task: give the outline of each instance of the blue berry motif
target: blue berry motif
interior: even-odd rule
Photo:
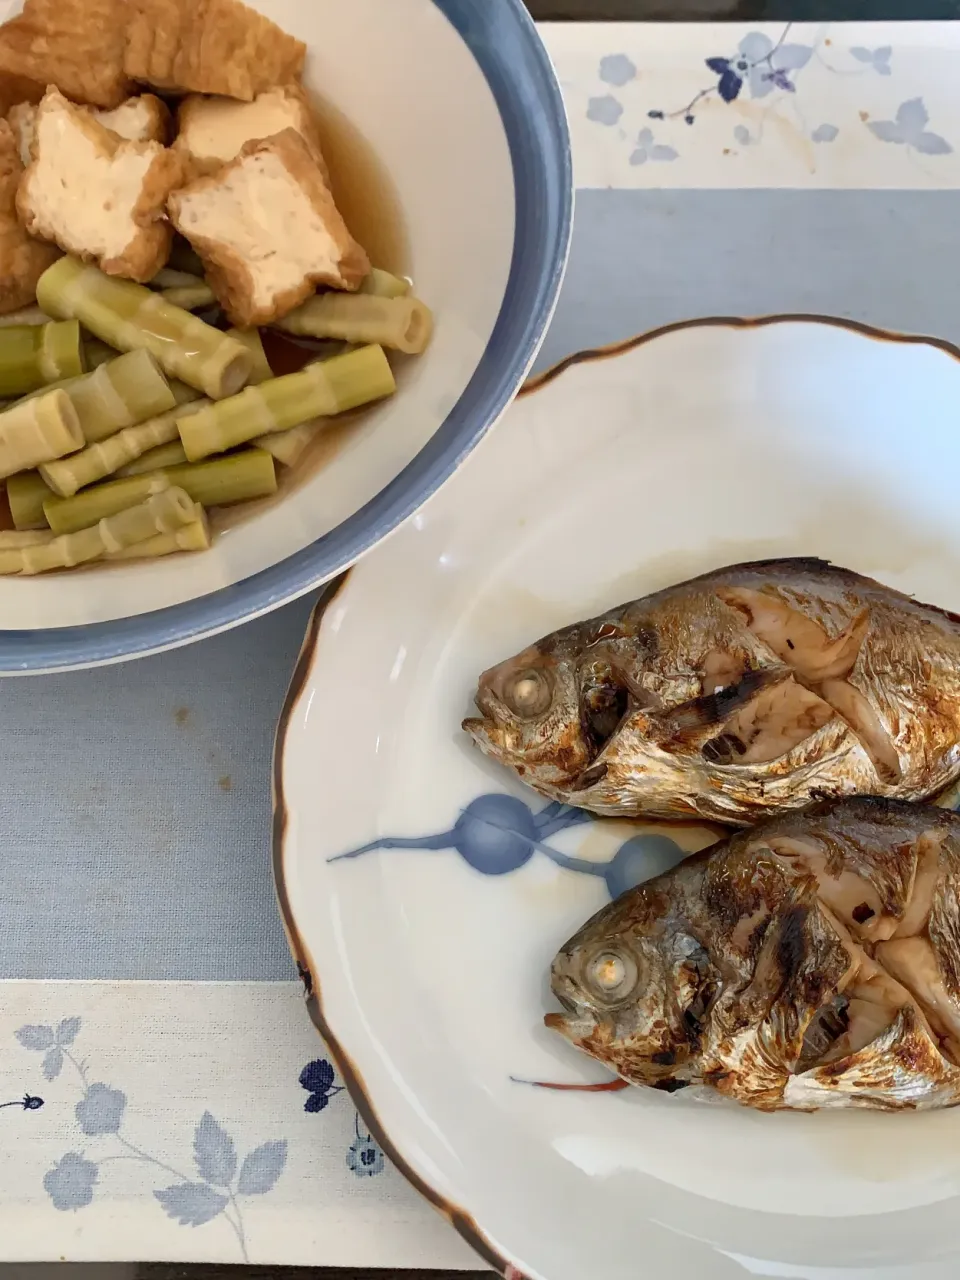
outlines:
[[[335,1085],[335,1072],[331,1064],[326,1059],[317,1059],[308,1063],[300,1073],[299,1082],[309,1095],[302,1108],[309,1113],[317,1113],[324,1110],[332,1098],[344,1090],[341,1086]]]
[[[676,865],[685,855],[675,841],[663,835],[637,835],[624,843],[610,862],[598,863],[565,854],[545,842],[555,833],[593,820],[587,812],[554,801],[535,814],[523,800],[511,795],[490,792],[468,803],[451,830],[421,837],[386,837],[328,859],[332,862],[356,858],[375,851],[401,849],[431,851],[455,850],[474,871],[487,876],[500,876],[520,870],[539,851],[557,865],[571,871],[602,878],[612,899],[643,881]],[[307,1109],[322,1110],[323,1103]],[[310,1087],[300,1077],[304,1088]]]

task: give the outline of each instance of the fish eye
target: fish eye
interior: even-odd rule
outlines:
[[[607,1003],[617,1003],[630,997],[640,983],[640,968],[636,959],[628,950],[606,947],[587,958],[582,975],[585,983],[595,997]]]
[[[530,668],[518,672],[507,681],[503,691],[503,699],[515,714],[524,718],[530,718],[543,714],[550,706],[552,699],[552,693],[550,681],[545,673],[539,669]]]

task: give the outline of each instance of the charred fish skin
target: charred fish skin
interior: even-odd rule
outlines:
[[[565,1012],[548,1014],[544,1022],[629,1083],[671,1089],[690,1084],[708,1085],[737,1102],[765,1111],[852,1107],[880,1110],[922,1110],[960,1103],[960,816],[948,810],[878,797],[824,801],[737,834],[622,896],[595,915],[561,948],[552,966],[551,985]]]
[[[481,675],[476,697],[479,715],[462,723],[479,747],[545,796],[603,815],[705,820],[743,827],[790,809],[801,809],[818,796],[876,795],[909,800],[927,800],[960,777],[960,618],[839,567],[812,558],[758,561],[715,571],[549,635]]]

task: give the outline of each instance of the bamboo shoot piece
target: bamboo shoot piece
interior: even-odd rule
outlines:
[[[23,325],[0,328],[0,396],[19,396],[50,383],[81,375],[85,369],[84,354],[79,325],[76,319],[33,326]]]
[[[294,466],[300,459],[308,446],[325,424],[326,419],[317,418],[282,432],[264,435],[255,439],[252,444],[264,449],[283,465],[288,468]]]
[[[177,420],[206,406],[210,401],[200,400],[194,404],[177,407],[166,413],[126,428],[69,456],[40,466],[40,474],[47,485],[60,497],[71,497],[79,490],[114,473],[122,466],[139,458],[148,451],[172,442],[179,442]]]
[[[0,414],[0,479],[32,468],[41,463],[61,457],[83,446],[83,437],[77,414],[66,392],[62,390],[56,390],[14,406]]]
[[[410,292],[412,286],[408,280],[378,268],[373,268],[361,284],[359,291],[361,293],[380,297],[391,298],[407,296]]]
[[[19,549],[28,546],[42,545],[50,542],[53,536],[51,532],[47,529],[30,531],[6,530],[0,531],[0,552]]]
[[[118,469],[116,473],[118,477],[134,476],[186,463],[186,455],[178,434],[174,442],[151,449],[135,460]],[[50,496],[49,489],[46,496]]]
[[[8,327],[14,325],[22,325],[35,326],[50,323],[52,318],[35,305],[32,305],[0,316],[0,327]]]
[[[202,272],[197,273],[176,269],[168,266],[160,269],[157,273],[149,282],[149,286],[153,289],[158,290],[199,285],[204,283]]]
[[[44,529],[48,527],[43,505],[46,500],[54,496],[51,490],[37,471],[31,470],[11,475],[6,482],[7,499],[15,529],[19,531]]]
[[[211,288],[204,281],[200,281],[194,285],[173,286],[161,289],[161,296],[169,303],[175,306],[191,312],[217,304],[217,297]]]
[[[206,517],[201,514],[201,518],[172,533],[162,533],[112,553],[108,553],[105,558],[109,560],[121,560],[155,558],[183,551],[190,552],[209,549],[211,542],[209,527]]]
[[[263,347],[259,330],[254,328],[249,330],[233,329],[227,330],[230,335],[245,346],[253,358],[253,367],[248,380],[248,385],[258,385],[274,376]]]
[[[178,407],[177,399],[153,357],[146,350],[134,350],[100,366],[92,373],[67,387],[66,391],[78,413],[86,443],[94,443],[110,436],[116,432]]]
[[[188,458],[195,461],[223,452],[268,433],[283,431],[319,416],[331,416],[392,394],[396,389],[394,377],[382,348],[372,344],[322,362],[313,363],[298,372],[271,379],[211,406],[179,423],[181,439]]]
[[[170,487],[170,482],[165,472],[154,472],[142,476],[112,481],[92,487],[70,498],[60,498],[52,494],[44,503],[44,513],[48,524],[55,535],[68,534],[95,525],[100,521],[138,504]]]
[[[94,525],[68,534],[52,536],[43,542],[0,550],[0,573],[29,575],[55,569],[66,568],[120,552],[129,547],[160,535],[167,535],[203,519],[201,509],[180,489],[169,486],[162,491],[152,494],[139,503],[102,519]]]
[[[95,485],[69,498],[50,497],[44,504],[45,517],[56,534],[68,533],[81,529],[141,501],[146,497],[172,484],[186,491],[192,499],[205,507],[225,506],[272,495],[277,487],[274,460],[267,452],[257,449],[245,449],[229,456],[198,464],[187,464]]]
[[[22,404],[47,390],[62,389],[66,391],[78,414],[85,441],[90,443],[103,439],[119,430],[158,415],[176,406],[198,398],[198,393],[182,384],[169,384],[152,357],[146,351],[140,350],[119,356],[97,367],[93,372],[30,393],[18,402]]]
[[[151,353],[165,371],[215,400],[230,396],[242,389],[252,368],[252,359],[245,346],[184,310],[170,304],[160,295],[131,281],[109,276],[68,256],[56,261],[40,278],[37,285],[37,298],[44,310],[62,319],[76,318],[97,337],[122,351],[143,349]]]
[[[373,343],[408,354],[422,354],[430,340],[433,324],[431,311],[415,297],[384,297],[361,293],[350,294],[331,291],[316,295],[275,323],[277,328],[295,335],[326,339],[337,339],[352,343]]]

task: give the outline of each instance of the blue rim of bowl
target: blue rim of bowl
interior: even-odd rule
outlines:
[[[433,0],[466,44],[480,68],[495,99],[508,140],[514,177],[517,225],[506,292],[491,339],[477,369],[456,405],[426,446],[375,498],[321,539],[274,566],[230,586],[185,603],[123,619],[64,628],[0,631],[0,675],[36,673],[93,666],[160,652],[221,632],[282,606],[335,577],[410,516],[453,474],[510,402],[534,360],[555,307],[569,251],[573,209],[572,161],[566,114],[553,66],[521,0]]]

